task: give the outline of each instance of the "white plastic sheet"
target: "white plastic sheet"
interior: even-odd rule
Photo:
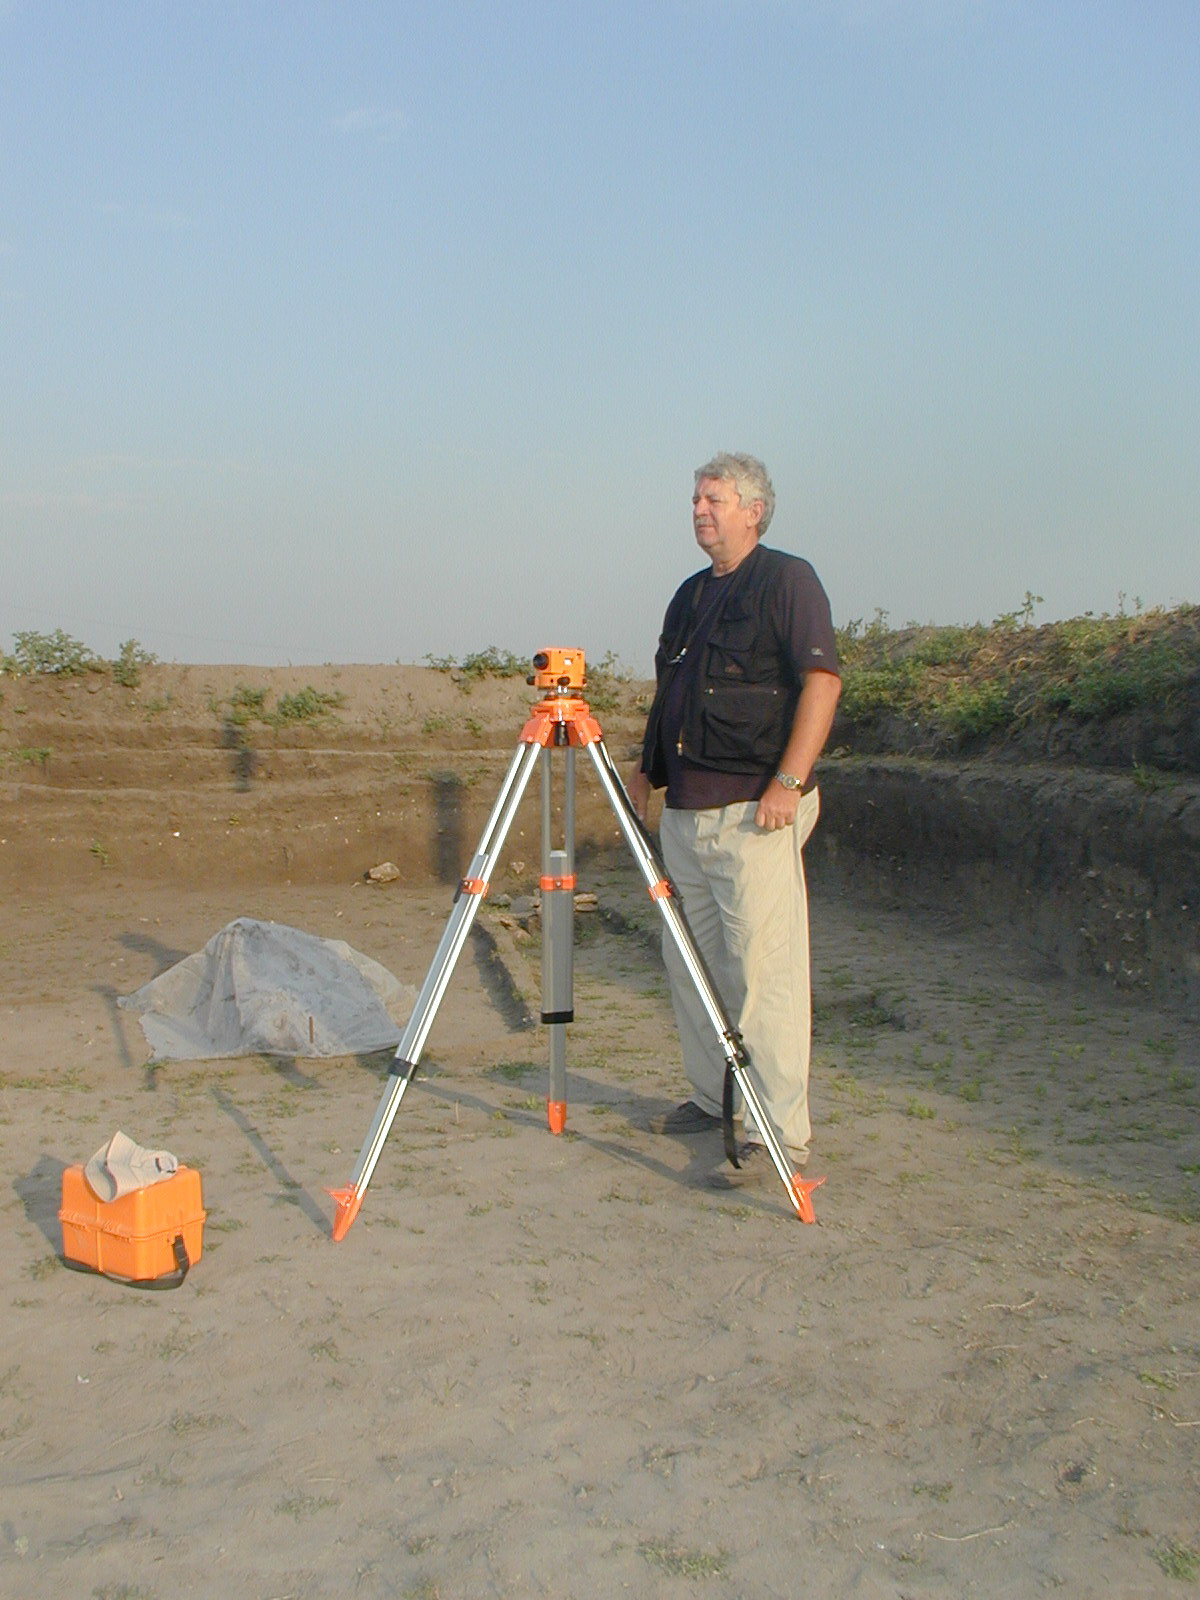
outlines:
[[[283,924],[240,918],[227,925],[199,950],[118,1003],[137,1014],[155,1059],[217,1059],[259,1054],[317,1058],[366,1052],[396,1045],[415,1001],[416,991],[343,941],[326,940]]]

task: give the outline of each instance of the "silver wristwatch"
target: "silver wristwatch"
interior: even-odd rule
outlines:
[[[776,780],[786,789],[793,791],[802,791],[805,787],[805,781],[801,778],[781,771],[776,774]]]

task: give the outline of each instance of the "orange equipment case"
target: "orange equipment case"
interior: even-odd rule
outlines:
[[[200,1172],[182,1165],[172,1176],[106,1203],[98,1198],[87,1183],[82,1164],[64,1169],[60,1215],[63,1237],[63,1253],[67,1263],[130,1282],[143,1283],[184,1273],[201,1259],[204,1213]]]

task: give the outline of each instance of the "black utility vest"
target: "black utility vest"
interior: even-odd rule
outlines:
[[[692,643],[707,569],[686,580],[669,604],[656,656],[657,690],[647,723],[642,765],[655,788],[667,782],[660,746],[660,727],[668,691],[676,673],[687,673],[680,754],[695,764],[722,772],[756,774],[777,768],[789,738],[802,683],[795,672],[791,657],[771,621],[771,598],[783,567],[797,557],[759,545],[745,558],[731,576],[699,641]]]

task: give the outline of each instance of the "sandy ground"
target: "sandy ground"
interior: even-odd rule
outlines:
[[[347,940],[413,984],[423,978],[450,907],[438,877],[461,871],[531,698],[521,683],[465,683],[418,668],[157,668],[132,690],[101,679],[0,681],[0,1140],[8,1246],[0,1255],[0,1592],[6,1597],[412,1597],[692,1595],[720,1597],[1170,1596],[1200,1580],[1200,1261],[1200,1043],[1182,1020],[1065,983],[1023,949],[946,922],[813,896],[817,1042],[813,1085],[818,1226],[803,1226],[776,1191],[720,1195],[703,1182],[720,1157],[719,1136],[676,1142],[648,1134],[648,1117],[684,1094],[648,899],[629,863],[581,856],[582,880],[604,909],[579,921],[568,1131],[556,1139],[545,1128],[546,1040],[503,1005],[481,942],[467,947],[356,1224],[334,1245],[327,1188],[347,1183],[383,1088],[387,1059],[150,1064],[138,1024],[114,1002],[244,914]],[[63,1166],[85,1159],[117,1127],[200,1168],[209,1215],[203,1259],[178,1291],[149,1294],[63,1268],[58,1213]],[[538,945],[517,943],[489,900],[482,914],[531,1010],[538,1012]],[[337,713],[294,725],[240,714],[261,689],[268,712],[311,686],[337,700]],[[622,760],[639,721],[636,685],[604,711],[610,746]],[[516,831],[497,890],[529,879],[529,818]],[[363,869],[391,854],[407,875],[384,889],[361,883]],[[579,824],[602,845],[605,825],[584,807]]]
[[[4,984],[0,1119],[9,1243],[0,1261],[0,1591],[13,1597],[332,1596],[837,1596],[1163,1595],[1184,1592],[1200,1571],[1200,1333],[1196,1310],[1200,1052],[1175,1019],[1070,988],[1017,953],[945,926],[818,899],[814,911],[818,1040],[814,1081],[818,1226],[797,1222],[780,1189],[724,1196],[704,1186],[720,1137],[673,1141],[649,1135],[646,1118],[681,1095],[670,1011],[633,870],[617,867],[585,882],[618,917],[579,917],[568,1133],[556,1139],[545,1128],[545,1038],[514,1027],[485,986],[473,946],[464,956],[357,1223],[335,1246],[326,1187],[346,1182],[381,1092],[387,1059],[148,1064],[139,1028],[113,1002],[241,914],[268,917],[348,941],[413,983],[422,979],[449,907],[447,890],[363,886],[176,889],[97,876],[71,895],[9,897],[0,916]],[[152,1295],[63,1269],[57,1215],[62,1167],[85,1158],[117,1127],[200,1168],[209,1212],[203,1259],[179,1291]],[[522,950],[497,927],[511,972],[537,1009],[536,944]]]

